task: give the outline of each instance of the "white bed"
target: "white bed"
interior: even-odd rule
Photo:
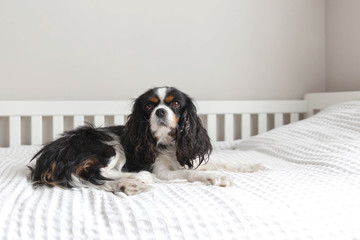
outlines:
[[[235,186],[227,188],[201,185],[197,183],[176,182],[154,183],[151,191],[130,197],[123,194],[114,194],[89,188],[76,189],[46,188],[33,188],[26,178],[28,161],[46,139],[57,134],[71,125],[78,126],[88,119],[98,125],[123,123],[129,111],[129,102],[0,102],[0,115],[8,128],[4,141],[4,147],[0,148],[0,239],[360,239],[360,92],[308,94],[303,101],[263,101],[215,102],[199,102],[198,107],[214,143],[214,151],[209,161],[245,162],[262,163],[267,169],[256,173],[222,173],[235,177]],[[339,102],[314,116],[311,114]],[[358,100],[353,102],[340,103],[348,100]]]

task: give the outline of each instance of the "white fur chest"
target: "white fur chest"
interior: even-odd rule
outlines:
[[[163,171],[170,171],[183,169],[183,168],[179,163],[177,160],[176,155],[176,148],[177,147],[173,146],[172,147],[162,150],[161,150],[154,163],[152,166],[152,172],[156,174]]]

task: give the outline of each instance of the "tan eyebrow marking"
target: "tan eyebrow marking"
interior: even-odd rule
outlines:
[[[159,99],[156,97],[151,97],[150,100],[150,102],[157,103],[159,102]]]
[[[171,95],[165,98],[165,103],[170,103],[175,97]]]

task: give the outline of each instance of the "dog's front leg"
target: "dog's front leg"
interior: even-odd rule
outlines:
[[[158,178],[162,180],[175,180],[179,179],[186,180],[190,182],[201,182],[207,185],[212,185],[224,187],[232,186],[233,182],[232,178],[225,176],[219,175],[214,173],[210,173],[202,172],[195,170],[168,170],[162,169],[161,171],[157,171],[154,167],[153,172],[156,176]]]
[[[209,162],[198,167],[197,169],[203,171],[220,171],[239,172],[250,173],[266,169],[260,164],[252,164],[236,163],[209,161],[211,162]]]

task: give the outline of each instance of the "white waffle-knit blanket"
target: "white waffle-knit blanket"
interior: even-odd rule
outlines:
[[[59,188],[33,188],[26,178],[27,171],[26,164],[39,147],[27,146],[0,149],[0,239],[191,239],[348,239],[360,239],[360,102],[351,102],[334,106],[319,114],[306,120],[280,128],[238,143],[236,150],[224,149],[224,144],[217,146],[212,156],[210,161],[221,161],[261,163],[268,169],[255,173],[225,173],[235,178],[235,187],[225,188],[186,183],[155,183],[151,191],[130,197],[87,188],[67,190]],[[235,143],[226,143],[228,147]]]

